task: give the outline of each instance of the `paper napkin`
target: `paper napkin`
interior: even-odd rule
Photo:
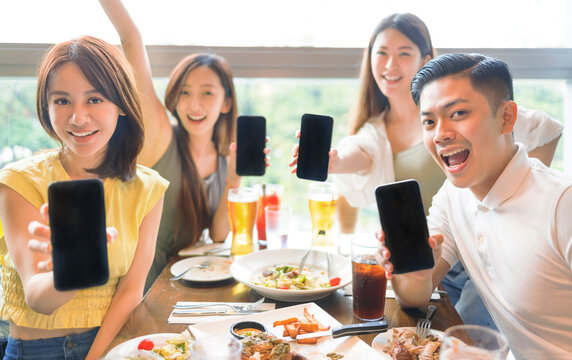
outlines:
[[[222,315],[204,316],[196,316],[188,315],[190,316],[178,315],[175,316],[171,313],[168,319],[168,322],[174,324],[192,324],[215,321],[231,317],[242,316],[241,314]],[[275,303],[263,303],[256,307],[256,310],[274,310],[276,305]],[[212,304],[220,304],[220,302],[191,302],[179,301],[176,305],[194,305],[205,304],[203,305]],[[221,310],[221,307],[210,307],[206,306],[199,309],[202,310]],[[228,304],[235,305],[246,305],[251,303],[237,302],[228,302]]]

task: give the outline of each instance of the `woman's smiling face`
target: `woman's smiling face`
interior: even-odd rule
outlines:
[[[411,81],[416,73],[430,58],[430,56],[422,57],[420,50],[410,39],[397,29],[392,28],[388,28],[378,34],[373,44],[371,54],[371,61],[372,73],[379,88],[384,95],[390,98],[396,94],[409,95]]]
[[[225,91],[217,74],[211,68],[204,66],[200,66],[190,72],[182,86],[176,108],[177,113],[182,124],[190,136],[207,136],[212,137],[212,133],[215,125],[221,113],[225,113],[229,111],[231,102],[226,99]]]
[[[114,133],[117,125],[118,118],[121,112],[119,108],[100,93],[86,80],[79,67],[71,61],[60,66],[50,78],[48,86],[48,108],[50,120],[56,133],[72,154],[82,158],[82,162],[95,166],[99,165],[103,159],[110,139]]]

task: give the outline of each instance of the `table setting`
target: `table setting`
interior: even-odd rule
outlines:
[[[190,344],[211,338],[236,338],[231,332],[232,326],[244,321],[261,324],[268,331],[263,333],[287,344],[292,353],[300,359],[390,359],[389,349],[395,333],[405,330],[416,331],[416,320],[427,317],[427,309],[401,309],[394,300],[395,295],[381,268],[377,268],[380,285],[371,286],[371,281],[358,274],[361,262],[374,269],[374,262],[358,260],[371,255],[358,254],[354,243],[365,238],[371,243],[377,241],[372,234],[356,234],[345,237],[352,242],[350,254],[340,254],[337,247],[333,246],[335,235],[332,230],[337,196],[333,187],[321,185],[318,190],[311,186],[308,193],[311,212],[321,214],[312,216],[313,233],[297,231],[283,224],[277,228],[276,212],[283,206],[288,208],[285,215],[291,217],[292,209],[279,202],[283,189],[266,185],[255,190],[229,195],[229,219],[232,231],[224,243],[212,243],[206,235],[196,247],[181,250],[165,268],[109,347],[106,359],[119,358],[125,353],[147,351],[138,348],[147,339],[159,349],[183,347],[181,343],[173,345],[183,336],[190,355]],[[437,291],[433,294],[431,304],[437,309],[428,334],[442,340],[442,331],[462,322],[446,295]],[[331,331],[345,325],[372,324],[376,321],[382,322],[383,328],[373,328],[369,333],[333,338]],[[274,326],[274,321],[297,318],[302,329],[319,324],[325,335],[304,331],[293,338],[287,334],[295,325]],[[253,230],[260,217],[256,216],[257,206],[264,206],[264,195],[272,196],[272,203],[268,206],[274,213],[265,212],[265,239],[258,239],[260,232]],[[373,298],[377,301],[359,302],[360,294],[365,290],[366,298]],[[306,337],[315,344],[299,343],[298,336]],[[303,316],[310,313],[313,319],[307,324]],[[273,227],[281,233],[272,240]],[[364,306],[370,308],[364,313]]]

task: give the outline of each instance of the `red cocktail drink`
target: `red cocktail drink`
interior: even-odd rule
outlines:
[[[260,184],[256,186],[258,194],[258,209],[256,225],[259,243],[259,246],[261,249],[266,248],[266,237],[265,214],[264,210],[266,206],[275,205],[280,205],[280,202],[283,189],[282,185],[272,184]]]

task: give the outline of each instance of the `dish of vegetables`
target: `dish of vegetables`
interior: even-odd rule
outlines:
[[[299,273],[298,266],[281,264],[272,267],[263,271],[261,275],[253,279],[253,283],[268,288],[287,290],[310,290],[329,287],[339,285],[341,278],[336,276],[329,278],[325,270],[305,266],[302,273]]]
[[[327,273],[328,265],[328,257],[324,251],[312,250],[306,260],[306,265],[301,275],[297,268],[300,260],[307,250],[301,249],[276,249],[258,251],[243,256],[237,257],[231,266],[231,273],[234,278],[267,298],[283,301],[299,302],[316,300],[327,296],[334,291],[351,283],[351,260],[347,257],[336,254],[329,254],[332,272],[329,277]]]

